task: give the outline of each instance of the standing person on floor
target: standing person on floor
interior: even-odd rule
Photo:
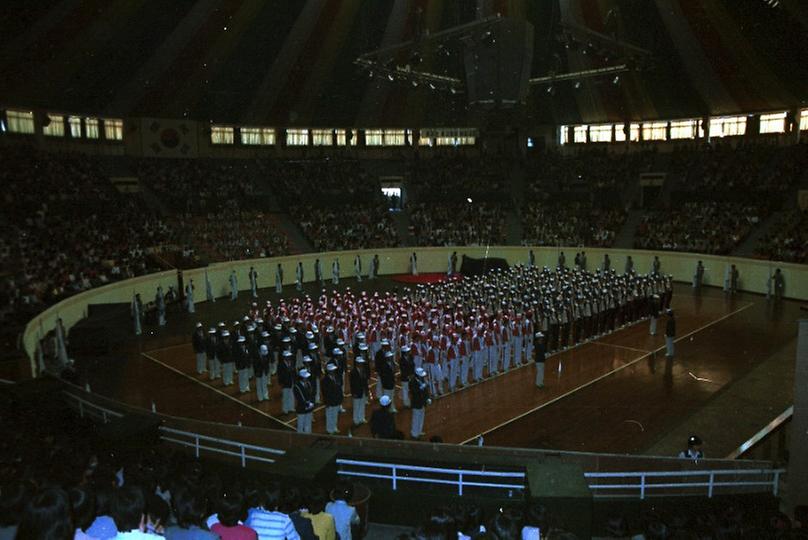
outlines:
[[[425,409],[431,402],[429,387],[426,377],[426,371],[422,368],[416,368],[415,372],[410,378],[409,386],[411,393],[412,419],[411,417],[411,430],[410,434],[413,439],[418,439],[425,434],[423,430],[425,417]]]
[[[393,413],[397,412],[394,400],[395,392],[395,367],[394,354],[392,350],[386,350],[379,368],[379,378],[381,379],[382,395],[390,397],[390,411]]]
[[[670,358],[674,358],[674,346],[676,334],[676,322],[674,316],[674,311],[668,308],[667,312],[668,318],[666,324],[665,334],[666,346],[666,357]]]
[[[215,328],[211,327],[208,332],[205,349],[208,363],[208,368],[210,380],[218,379],[221,375],[221,365],[217,356],[217,332]]]
[[[185,288],[186,302],[187,313],[195,313],[194,291],[195,287],[192,279],[191,278]]]
[[[405,408],[409,408],[411,404],[409,389],[409,383],[415,369],[415,365],[411,351],[411,347],[406,344],[400,348],[399,367],[399,375],[401,383],[401,395],[402,403]]]
[[[201,375],[207,371],[205,354],[206,350],[206,341],[203,327],[201,322],[197,322],[195,328],[194,332],[192,335],[192,345],[196,359],[196,372]]]
[[[335,258],[332,264],[332,285],[339,285],[340,271],[340,266],[339,259]]]
[[[315,281],[319,284],[320,288],[324,286],[324,280],[322,268],[322,264],[319,258],[317,258],[314,263]]]
[[[278,263],[276,267],[275,278],[275,292],[279,294],[282,293],[283,285],[283,269],[281,263]]]
[[[395,422],[395,417],[390,408],[392,401],[389,396],[384,395],[379,398],[379,408],[373,411],[370,422],[371,432],[374,438],[387,439],[395,439],[400,438],[400,432],[396,429]]]
[[[358,282],[362,282],[362,262],[360,254],[355,254],[354,265],[355,276]]]
[[[414,251],[410,256],[410,266],[411,274],[414,276],[418,276],[417,257],[417,255]]]
[[[296,268],[296,291],[302,291],[303,287],[304,273],[302,262],[299,261]]]
[[[535,340],[534,347],[534,362],[536,367],[535,384],[536,388],[544,388],[544,378],[545,366],[546,352],[544,340],[544,334],[541,332],[537,332],[534,336]]]
[[[323,376],[321,386],[325,404],[326,426],[326,432],[330,435],[338,434],[338,417],[343,399],[343,393],[342,388],[337,379],[337,366],[333,362],[329,362],[326,367],[326,374]]]
[[[312,414],[315,407],[313,386],[310,381],[310,375],[309,371],[305,369],[301,369],[298,374],[298,379],[294,385],[295,412],[297,413],[297,433],[312,433]]]
[[[257,399],[259,403],[269,399],[269,380],[270,358],[270,353],[267,345],[263,343],[258,346],[258,355],[254,365],[254,369]]]
[[[238,296],[238,279],[235,270],[231,270],[229,278],[230,289],[231,297],[231,301],[236,301]]]
[[[282,413],[287,414],[294,411],[295,405],[293,391],[295,375],[293,354],[291,350],[285,348],[281,354],[277,369],[278,382],[281,388],[282,398]]]
[[[205,273],[205,277],[206,297],[207,301],[211,303],[215,303],[215,297],[213,293],[212,283],[209,278],[207,270]]]
[[[164,294],[161,286],[157,286],[157,291],[155,297],[155,303],[157,311],[158,317],[158,325],[162,327],[166,325],[166,307]]]
[[[223,385],[228,386],[233,385],[234,361],[232,353],[232,348],[230,342],[230,332],[226,329],[221,332],[221,335],[217,345],[217,357],[222,366],[223,374]]]
[[[364,356],[356,356],[350,376],[350,387],[352,396],[353,414],[353,424],[356,426],[366,423],[365,415],[365,411],[368,395],[368,379],[367,364]]]
[[[649,335],[656,336],[658,320],[661,308],[659,295],[655,294],[651,296],[650,305],[650,320]]]
[[[245,336],[241,335],[237,339],[237,345],[235,351],[235,355],[236,367],[238,374],[239,390],[241,394],[249,393],[249,369],[252,363],[250,358]]]
[[[700,259],[697,263],[696,269],[694,274],[693,283],[693,289],[700,290],[703,284],[704,270],[703,262]]]
[[[258,286],[257,281],[258,277],[258,273],[253,266],[251,266],[248,274],[250,283],[252,298],[258,298],[258,292],[257,294]]]

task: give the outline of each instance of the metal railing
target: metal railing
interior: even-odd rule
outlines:
[[[702,488],[706,488],[706,495],[711,498],[718,488],[743,488],[760,487],[778,496],[780,476],[786,472],[784,469],[760,469],[756,470],[732,469],[716,470],[680,471],[614,472],[589,472],[584,474],[595,497],[606,498],[644,498],[656,495],[648,492],[655,490],[662,490],[666,492],[656,494],[669,496],[679,490],[695,490],[685,494],[703,496]],[[598,479],[607,479],[613,483],[603,483],[591,482]],[[759,477],[749,480],[740,480],[736,477]],[[605,490],[611,493],[598,493]],[[629,493],[618,493],[622,491],[629,491]],[[619,480],[628,481],[621,484]],[[734,477],[729,480],[724,477]]]
[[[242,468],[246,467],[248,461],[255,461],[265,463],[275,463],[275,459],[265,456],[269,455],[280,456],[285,455],[287,451],[243,443],[226,439],[212,437],[196,433],[179,430],[163,426],[159,426],[161,440],[186,447],[193,448],[195,457],[199,458],[202,450],[212,453],[238,457],[241,463]]]
[[[103,423],[107,423],[111,421],[111,418],[119,418],[123,416],[122,413],[103,407],[85,399],[71,392],[63,392],[70,402],[74,404],[81,418],[88,416],[92,416],[101,419]]]
[[[398,490],[398,482],[407,482],[450,485],[457,486],[458,495],[463,495],[464,487],[473,487],[506,489],[510,491],[526,489],[525,482],[526,476],[525,472],[508,472],[431,467],[390,463],[343,459],[336,459],[339,475],[390,480],[393,490]],[[504,483],[509,479],[515,479],[520,483]]]

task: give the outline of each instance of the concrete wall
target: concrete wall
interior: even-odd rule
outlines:
[[[740,273],[739,288],[756,293],[766,293],[769,273],[779,266],[784,274],[787,297],[808,301],[808,265],[784,263],[770,263],[766,261],[685,253],[597,249],[586,249],[589,270],[600,264],[605,253],[609,253],[613,268],[622,273],[627,255],[632,255],[637,273],[649,272],[654,254],[659,254],[662,272],[673,275],[676,281],[691,282],[697,261],[702,260],[705,266],[704,285],[722,286],[726,264],[736,263]],[[207,272],[216,297],[229,295],[229,274],[232,269],[236,269],[240,291],[249,289],[248,270],[253,265],[259,273],[259,287],[274,286],[275,266],[280,262],[284,267],[285,286],[295,282],[295,268],[298,261],[303,261],[305,281],[314,281],[314,260],[320,257],[325,276],[330,278],[332,260],[339,258],[342,278],[352,277],[355,251],[345,251],[248,260],[212,264],[208,267],[184,271],[185,282],[192,278],[196,286],[195,302],[205,301],[205,272]],[[140,293],[144,303],[153,300],[157,286],[162,285],[164,290],[176,283],[176,272],[166,271],[110,284],[71,297],[47,309],[28,323],[23,335],[23,346],[33,364],[38,337],[53,329],[57,318],[61,317],[67,330],[86,316],[89,304],[129,303],[135,293]],[[416,248],[419,272],[445,272],[447,268],[447,256],[456,249],[460,260],[464,254],[476,258],[489,257],[504,258],[512,265],[527,262],[529,247],[495,246],[494,247]],[[371,257],[378,253],[380,260],[380,274],[385,275],[406,273],[409,269],[409,257],[414,248],[393,248],[361,251],[365,273]],[[559,250],[555,248],[543,248],[533,247],[537,266],[555,266]],[[563,247],[568,265],[572,264],[577,247]]]

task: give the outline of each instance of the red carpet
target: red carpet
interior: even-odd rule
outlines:
[[[400,283],[421,284],[435,283],[448,280],[445,273],[423,273],[416,276],[409,274],[402,274],[391,276],[392,280]],[[462,274],[454,274],[450,280],[458,280],[462,279]]]

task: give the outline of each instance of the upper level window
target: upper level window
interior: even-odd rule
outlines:
[[[286,144],[289,146],[304,146],[308,145],[309,141],[309,129],[300,129],[294,128],[292,129],[287,129],[286,134]]]
[[[114,140],[119,141],[123,139],[123,120],[119,119],[104,119],[104,132],[106,140]],[[232,141],[232,133],[231,135],[231,143]]]
[[[226,144],[234,144],[234,128],[229,126],[211,126],[211,143],[215,145]]]
[[[274,128],[242,127],[240,130],[241,143],[245,145],[275,145],[276,136]]]
[[[64,116],[48,113],[46,117],[46,125],[43,126],[43,135],[50,136],[62,137],[65,135]]]
[[[34,119],[34,115],[32,111],[14,110],[6,110],[6,116],[8,124],[8,131],[13,133],[32,134],[35,132]]]
[[[747,120],[747,116],[735,116],[731,117],[714,117],[710,119],[710,126],[709,131],[710,137],[714,137],[737,136],[744,135],[746,130]]]
[[[783,111],[783,112],[760,115],[760,122],[759,133],[763,134],[768,133],[785,133],[785,121],[787,112]]]

